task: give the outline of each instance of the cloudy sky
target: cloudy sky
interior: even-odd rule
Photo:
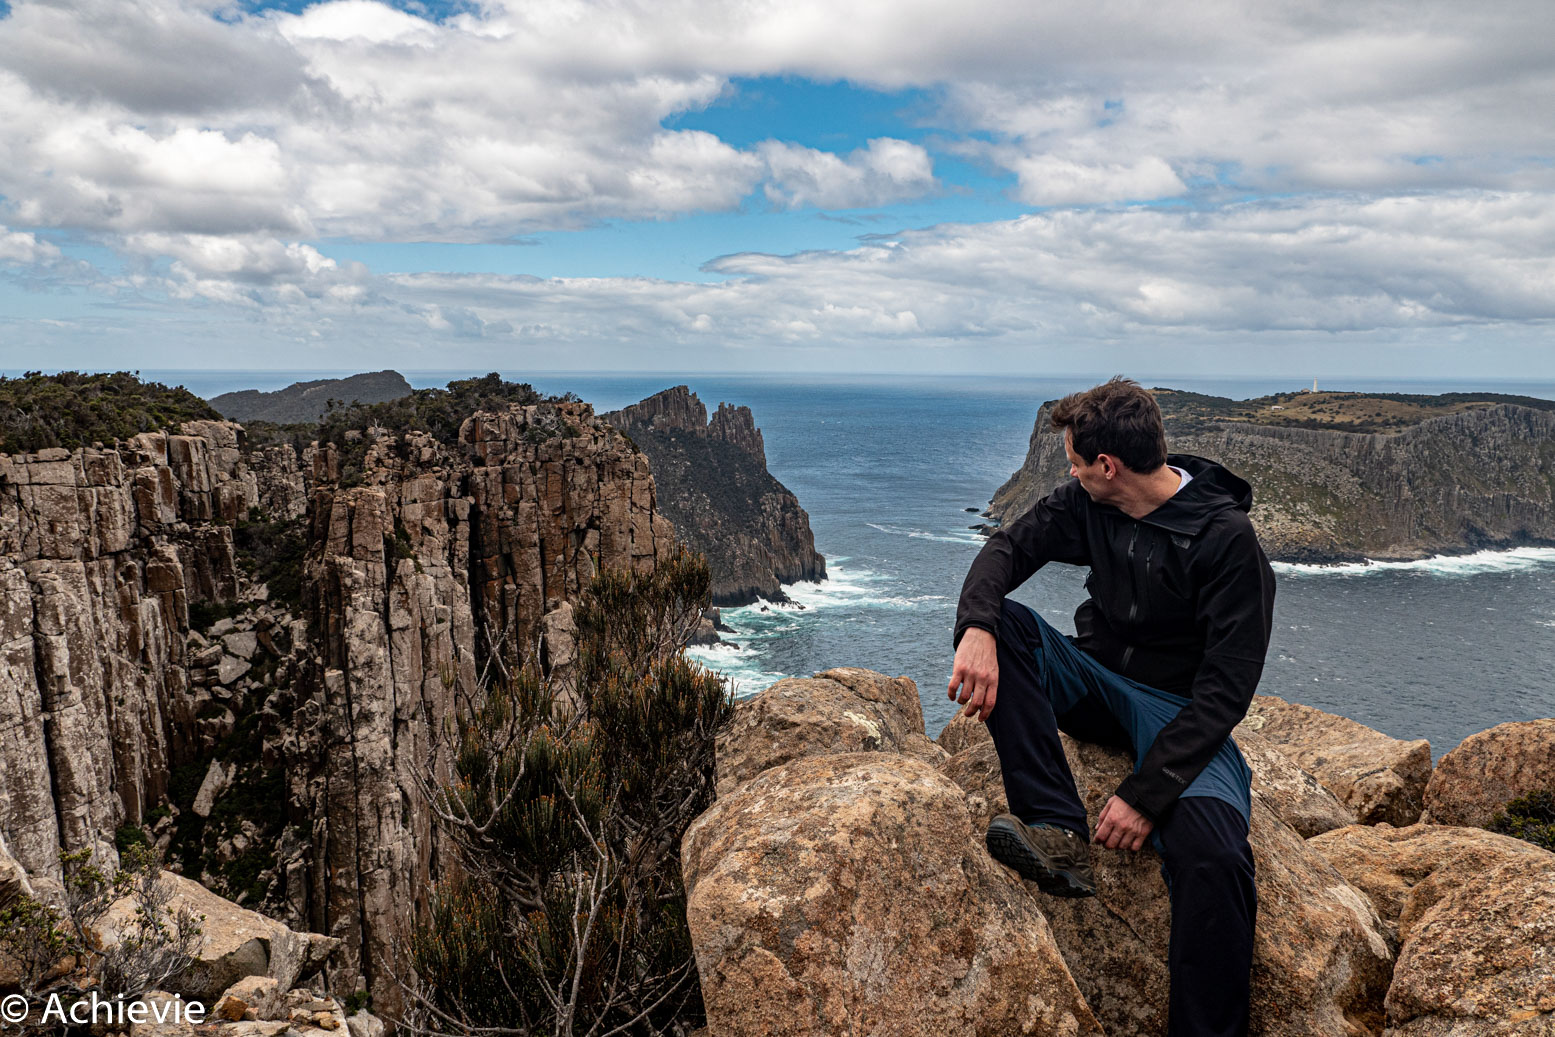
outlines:
[[[1045,373],[1157,372],[1555,379],[1555,3],[1341,0],[1038,3],[1031,0],[502,0],[237,3],[206,0],[0,0],[0,369],[106,368],[939,371]]]

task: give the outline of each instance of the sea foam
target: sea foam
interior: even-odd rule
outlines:
[[[1489,550],[1461,555],[1440,555],[1412,561],[1367,561],[1326,565],[1275,562],[1271,564],[1276,572],[1296,576],[1364,576],[1390,572],[1415,572],[1448,577],[1523,571],[1555,565],[1555,548],[1526,547],[1507,550]]]

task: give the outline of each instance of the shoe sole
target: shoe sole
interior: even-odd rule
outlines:
[[[1094,888],[1083,883],[1067,871],[1049,868],[1014,829],[999,824],[991,824],[987,832],[986,843],[990,854],[995,860],[1012,868],[1024,879],[1035,882],[1042,892],[1058,897],[1079,898],[1094,896],[1096,892]]]

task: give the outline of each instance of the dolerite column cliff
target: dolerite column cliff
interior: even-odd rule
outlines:
[[[1265,550],[1272,560],[1321,563],[1375,559],[1415,559],[1436,554],[1555,541],[1555,414],[1509,403],[1427,419],[1393,436],[1227,422],[1177,429],[1169,406],[1165,415],[1169,450],[1214,458],[1250,482],[1254,492],[1253,520]],[[1062,438],[1050,428],[1051,403],[1040,408],[1022,467],[996,491],[986,515],[1010,522],[1069,476]]]
[[[676,386],[623,409],[601,415],[602,419],[626,431],[650,458],[662,508],[686,543],[707,557],[713,580],[713,605],[744,605],[758,599],[785,600],[781,584],[825,579],[825,560],[815,549],[808,517],[793,494],[767,471],[763,438],[748,407],[720,403],[710,422],[702,401],[685,386]]]
[[[195,754],[197,728],[186,643],[191,603],[233,600],[239,587],[230,525],[266,496],[281,503],[297,482],[297,464],[290,448],[267,453],[261,473],[244,463],[236,424],[203,421],[184,424],[181,435],[145,433],[110,448],[53,449],[0,457],[0,830],[17,860],[33,874],[58,878],[57,850],[97,847],[99,859],[112,857],[113,829],[126,820],[136,822],[167,794],[171,768]]]
[[[395,1011],[402,1003],[393,973],[405,964],[399,953],[441,867],[439,845],[417,780],[448,773],[438,736],[458,705],[476,690],[476,672],[492,650],[528,650],[543,627],[552,632],[569,624],[543,621],[564,617],[599,565],[647,571],[673,546],[674,530],[657,509],[648,461],[620,433],[595,419],[588,404],[558,402],[476,414],[463,423],[457,444],[442,444],[426,434],[367,429],[363,486],[338,486],[338,448],[318,451],[303,599],[315,652],[289,704],[293,730],[285,746],[292,812],[310,833],[307,857],[287,872],[287,897],[301,906],[307,927],[343,939],[332,984],[337,991],[368,988],[378,1009]]]

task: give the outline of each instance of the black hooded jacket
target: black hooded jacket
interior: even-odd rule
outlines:
[[[1189,472],[1194,479],[1154,511],[1137,521],[1112,505],[1095,503],[1075,479],[1065,483],[988,540],[973,563],[961,591],[954,636],[957,646],[967,627],[979,627],[997,636],[1002,599],[1049,561],[1090,567],[1086,599],[1076,611],[1076,645],[1111,671],[1191,700],[1157,736],[1139,769],[1121,784],[1116,795],[1156,822],[1213,757],[1247,710],[1259,680],[1270,638],[1275,584],[1272,571],[1247,516],[1253,497],[1248,483],[1214,462],[1190,455],[1169,455],[1168,463]]]

